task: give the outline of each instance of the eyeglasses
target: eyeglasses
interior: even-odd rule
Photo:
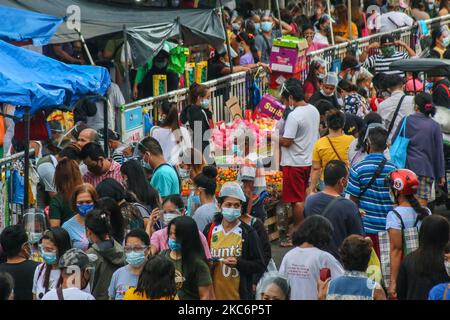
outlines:
[[[141,252],[146,250],[149,247],[147,246],[125,246],[124,249],[125,253],[137,252]]]

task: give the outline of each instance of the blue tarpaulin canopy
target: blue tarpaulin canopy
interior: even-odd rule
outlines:
[[[0,40],[0,102],[14,105],[31,107],[30,113],[33,114],[42,109],[52,109],[64,106],[70,108],[81,98],[86,95],[105,95],[111,82],[108,70],[104,67],[72,65],[66,64],[29,50],[12,45]],[[18,107],[15,114],[18,118],[23,116],[23,108]]]
[[[8,42],[15,41],[23,42],[32,40],[33,45],[38,46],[48,44],[51,38],[65,19],[43,14],[4,6],[0,6],[0,19],[1,23],[0,32],[0,39]]]

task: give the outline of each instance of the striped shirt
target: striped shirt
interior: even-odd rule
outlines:
[[[380,73],[393,74],[397,74],[401,76],[405,76],[403,72],[396,70],[390,70],[389,67],[390,64],[396,61],[405,59],[409,59],[408,53],[399,51],[397,51],[390,57],[385,57],[380,54],[374,55],[370,57],[364,62],[363,67],[369,69],[374,68],[374,73],[376,74]]]
[[[395,165],[389,161],[387,161],[381,174],[360,198],[360,191],[369,183],[383,158],[383,154],[380,153],[368,154],[365,159],[350,169],[350,176],[346,192],[352,196],[359,198],[359,207],[367,213],[363,219],[364,229],[367,234],[375,234],[380,231],[384,231],[386,227],[386,219],[387,213],[393,209],[393,204],[390,198],[389,191],[389,187],[384,186],[384,180],[388,173],[396,169]]]
[[[111,163],[110,169],[107,172],[100,176],[94,175],[92,172],[88,171],[83,177],[84,182],[90,184],[94,186],[94,188],[104,180],[108,178],[110,178],[114,179],[120,183],[122,183],[123,179],[120,170],[121,165],[113,160],[112,159],[108,159]]]

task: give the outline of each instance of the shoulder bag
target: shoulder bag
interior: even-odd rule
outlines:
[[[394,142],[390,148],[391,161],[395,164],[397,168],[405,168],[406,164],[408,147],[410,140],[406,136],[406,128],[407,118],[406,116],[401,127],[398,135],[395,139]]]

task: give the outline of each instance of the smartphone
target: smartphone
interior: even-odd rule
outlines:
[[[213,258],[209,259],[210,262],[215,262],[213,263],[219,262],[224,260],[223,258],[215,257],[211,257]]]
[[[321,281],[325,281],[330,278],[331,278],[331,270],[328,268],[323,268],[321,269],[320,270],[320,279]]]

